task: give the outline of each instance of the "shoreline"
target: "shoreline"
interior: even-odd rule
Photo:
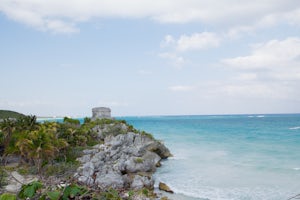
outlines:
[[[52,120],[61,120],[65,118],[63,117],[57,117],[53,116],[55,117],[37,117],[37,121],[41,121]]]

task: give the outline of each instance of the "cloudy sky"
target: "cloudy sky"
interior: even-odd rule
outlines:
[[[163,0],[159,1],[139,0],[0,0],[0,109],[8,109],[41,116],[87,116],[91,115],[91,108],[97,106],[110,106],[114,116],[127,115],[167,115],[190,114],[230,114],[253,113],[300,113],[300,0]]]

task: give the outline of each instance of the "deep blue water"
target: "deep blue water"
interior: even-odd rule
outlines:
[[[200,199],[221,200],[282,200],[287,199],[300,193],[300,114],[292,114],[288,115],[228,115],[206,116],[169,116],[147,117],[123,117],[128,123],[133,125],[137,128],[151,133],[166,144],[175,156],[163,162],[163,167],[158,170],[156,174],[157,181],[162,181],[167,183],[175,192]]]

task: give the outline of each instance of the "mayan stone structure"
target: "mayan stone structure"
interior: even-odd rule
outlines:
[[[98,118],[101,119],[106,118],[111,119],[111,109],[106,107],[95,107],[97,108],[93,108],[92,111],[92,119],[94,120]]]

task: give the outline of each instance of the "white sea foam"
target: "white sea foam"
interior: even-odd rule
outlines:
[[[259,115],[255,117],[259,118],[264,118],[266,116],[262,115]]]
[[[297,168],[293,168],[293,170],[299,171],[300,169],[299,167],[295,167]]]
[[[186,160],[187,158],[188,157],[180,156],[174,156],[172,157],[167,158],[170,160]]]
[[[290,127],[289,129],[291,130],[295,130],[300,129],[300,126],[295,126],[297,127]]]
[[[196,199],[215,200],[239,200],[243,199],[256,200],[261,199],[259,200],[266,199],[277,199],[281,197],[284,198],[292,196],[292,195],[286,193],[278,188],[259,187],[253,188],[224,188],[210,187],[192,188],[178,187],[171,185],[170,186],[174,191],[175,193],[185,195]]]

